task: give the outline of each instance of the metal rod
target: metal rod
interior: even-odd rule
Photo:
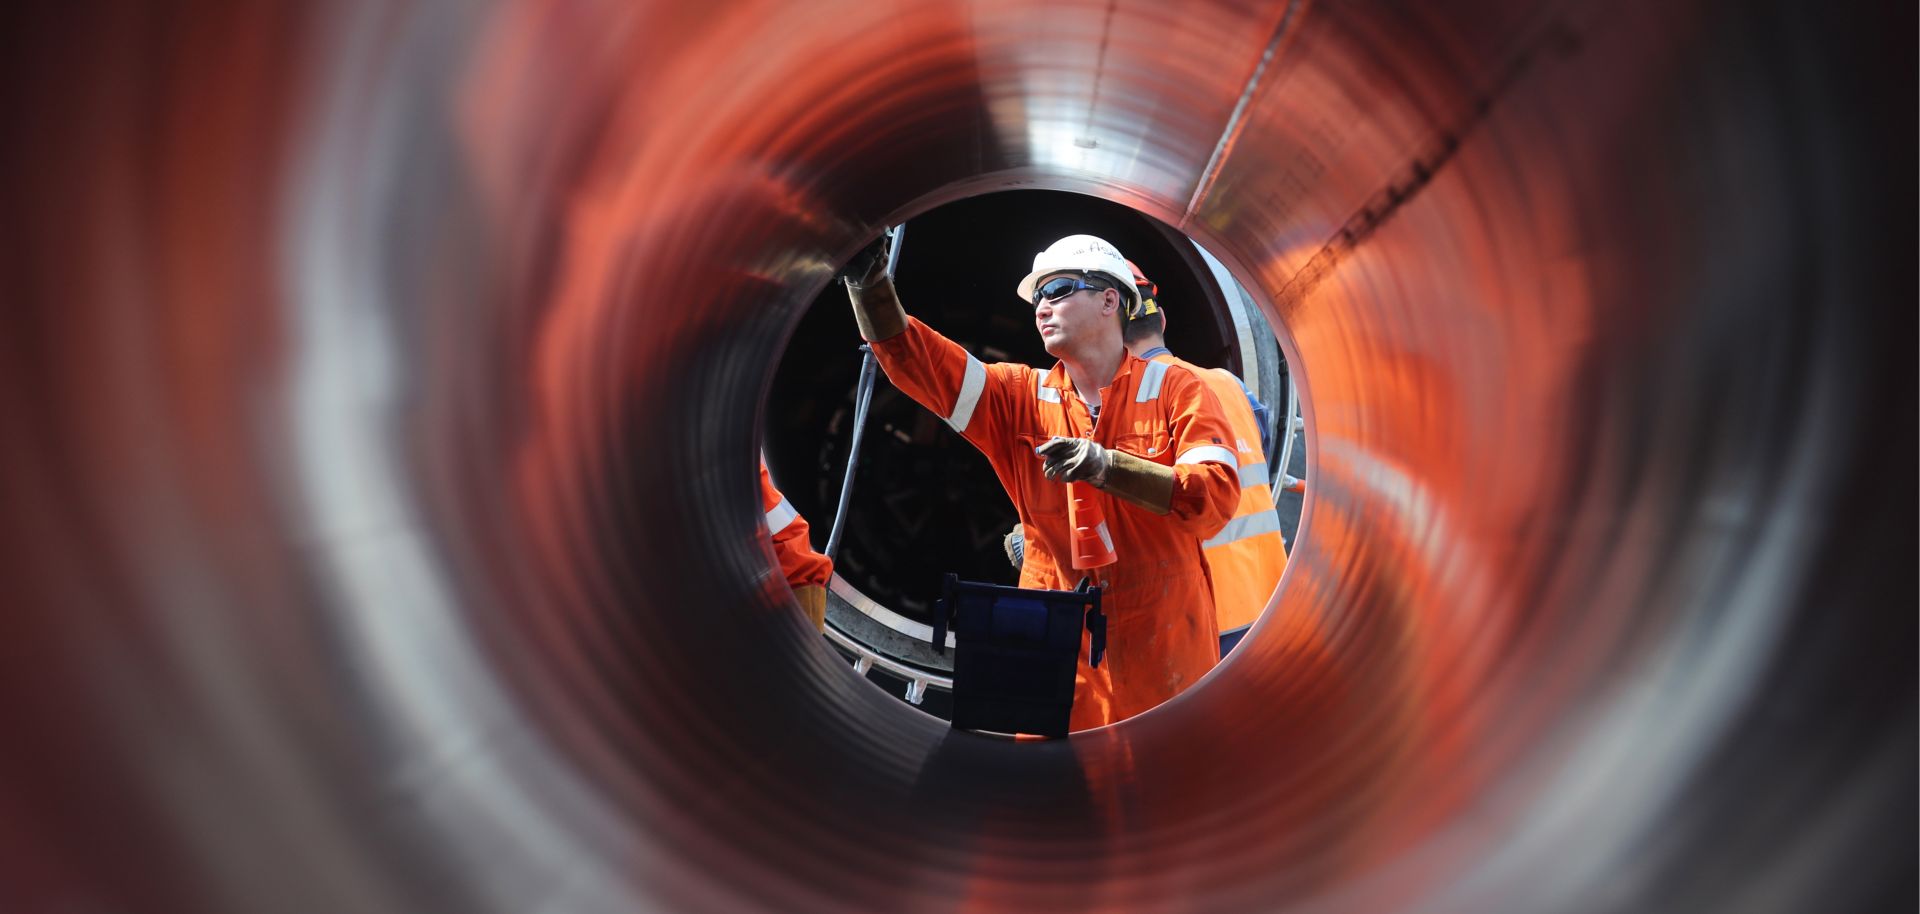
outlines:
[[[1289,469],[1298,429],[1296,418],[1299,408],[1298,391],[1289,373],[1285,411],[1280,418],[1277,432],[1284,437],[1280,440],[1278,468],[1269,475],[1275,482],[1271,491],[1276,512],[1280,511],[1280,493],[1291,489],[1298,480],[1290,474]],[[1284,544],[1290,551],[1295,542],[1289,541]]]
[[[836,558],[843,537],[845,522],[860,454],[862,436],[874,383],[876,364],[871,347],[863,344],[860,348],[863,357],[857,388],[853,428],[846,469],[835,515],[825,553],[830,560]]]
[[[895,275],[895,271],[902,248],[905,229],[904,223],[888,230],[891,239],[888,251],[886,270],[887,275],[891,278]]]
[[[846,516],[859,459],[861,444],[876,373],[875,357],[870,346],[864,344],[860,347],[863,357],[856,392],[855,412],[846,470],[825,554],[831,560],[836,559],[843,535]],[[902,247],[905,225],[901,224],[886,230],[890,239],[885,271],[890,278],[894,275]]]
[[[1269,479],[1279,480],[1286,474],[1291,454],[1292,411],[1296,403],[1295,397],[1296,393],[1290,373],[1283,373],[1283,403],[1269,404],[1269,414],[1272,424],[1271,445],[1265,453],[1269,463]],[[1276,501],[1279,493],[1278,482],[1273,490]]]

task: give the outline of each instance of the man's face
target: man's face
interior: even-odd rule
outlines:
[[[1118,293],[1109,289],[1079,289],[1054,299],[1043,297],[1035,307],[1034,318],[1044,346],[1050,355],[1063,357],[1085,341],[1098,338],[1116,322]],[[1084,279],[1079,273],[1063,272],[1042,277],[1034,288],[1039,289],[1056,278]]]

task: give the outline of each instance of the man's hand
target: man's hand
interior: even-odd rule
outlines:
[[[1047,478],[1063,483],[1086,482],[1096,487],[1103,487],[1112,461],[1107,449],[1089,439],[1056,436],[1035,449],[1035,453],[1046,461],[1043,471]]]
[[[1024,558],[1024,532],[1022,524],[1016,523],[1003,539],[1003,548],[1011,565],[1017,571],[1022,569]]]
[[[890,236],[884,232],[860,250],[843,266],[837,276],[849,286],[857,288],[871,285],[884,270],[890,243]]]

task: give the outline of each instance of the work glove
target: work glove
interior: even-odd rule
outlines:
[[[1110,463],[1110,451],[1090,439],[1055,436],[1034,450],[1045,462],[1043,472],[1048,479],[1064,483],[1085,482],[1099,488],[1104,485]]]
[[[1003,539],[1003,548],[1012,567],[1017,571],[1022,570],[1024,557],[1024,533],[1022,525],[1016,524]]]
[[[860,250],[843,266],[837,276],[850,287],[870,286],[883,273],[890,242],[889,236],[884,232]]]
[[[1173,468],[1121,451],[1109,450],[1088,439],[1054,437],[1034,450],[1047,462],[1043,471],[1048,478],[1063,482],[1085,482],[1123,500],[1159,515],[1170,513],[1175,480]]]
[[[885,260],[889,243],[887,235],[883,234],[851,258],[838,275],[846,285],[858,329],[862,338],[870,342],[880,342],[897,335],[907,328],[907,318],[891,279],[885,272]]]
[[[1159,515],[1170,514],[1172,498],[1176,484],[1174,468],[1122,451],[1109,451],[1108,456],[1108,470],[1101,488],[1108,494]]]
[[[857,327],[862,339],[871,342],[880,342],[904,332],[908,327],[907,317],[891,279],[881,270],[869,285],[848,284],[847,288]]]

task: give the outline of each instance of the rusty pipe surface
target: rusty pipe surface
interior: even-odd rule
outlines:
[[[11,10],[5,66],[7,231],[0,427],[7,637],[0,639],[0,907],[20,911],[541,911],[1078,908],[1159,910],[1696,911],[1912,909],[1915,805],[1912,6],[1686,2],[753,2],[673,4],[511,0],[486,4],[135,4]],[[802,622],[772,567],[752,492],[758,408],[783,339],[838,263],[880,228],[967,194],[1022,187],[1079,191],[1121,202],[1191,233],[1237,272],[1274,321],[1305,397],[1312,485],[1290,571],[1268,616],[1201,686],[1147,715],[1066,741],[1018,744],[957,733],[860,681]]]

